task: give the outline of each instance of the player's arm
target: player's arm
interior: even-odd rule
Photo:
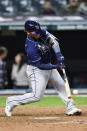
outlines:
[[[42,59],[40,55],[39,50],[37,46],[33,46],[31,50],[28,51],[27,49],[27,54],[31,54],[28,56],[31,56],[32,64],[32,65],[37,67],[38,68],[42,70],[46,70],[59,69],[60,67],[58,65],[46,64],[41,63],[41,59]]]
[[[56,69],[60,69],[60,66],[56,65],[48,64],[42,64],[40,61],[36,63],[35,66],[42,70],[49,70]]]
[[[41,58],[38,52],[37,52],[33,55],[32,56],[32,65],[42,70],[49,70],[56,69],[60,69],[61,67],[57,65],[47,64],[45,64],[41,63]]]
[[[58,61],[64,60],[64,58],[61,53],[58,41],[54,39],[50,38],[49,43],[52,47],[56,55]]]
[[[57,60],[59,64],[61,64],[63,68],[65,67],[64,64],[64,58],[61,53],[60,46],[59,48],[59,43],[54,36],[49,33],[48,36],[48,41],[49,43],[52,47],[56,55]]]

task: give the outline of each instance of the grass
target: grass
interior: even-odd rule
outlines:
[[[43,100],[42,100],[39,102],[34,103],[30,104],[23,105],[20,107],[64,107],[65,106],[61,99],[59,97],[55,96],[49,96],[51,97],[47,96],[49,97],[44,97]],[[77,106],[82,107],[84,106],[85,108],[87,105],[87,97],[73,97],[74,100]],[[0,108],[6,107],[5,106],[6,97],[0,97]]]

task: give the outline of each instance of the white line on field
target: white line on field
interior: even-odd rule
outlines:
[[[61,117],[34,117],[34,119],[41,119],[43,120],[46,119],[44,120],[49,119],[57,119]]]
[[[50,125],[63,125],[68,124],[66,125],[71,124],[86,124],[87,126],[87,122],[74,121],[67,121],[63,122],[57,122],[53,123],[55,122],[51,123],[53,122],[49,123],[43,123],[41,124]]]
[[[76,120],[76,119],[72,121],[63,121],[55,122],[51,123],[53,122],[49,123],[51,122],[46,123],[42,123],[42,124],[49,125],[61,125],[68,124],[66,125],[71,124],[83,124],[87,125],[87,121]],[[55,119],[53,120],[58,119],[60,120],[60,117],[35,117],[31,119],[42,120],[46,120],[49,119],[47,120],[51,119]]]

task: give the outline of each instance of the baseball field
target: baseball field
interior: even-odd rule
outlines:
[[[83,114],[80,116],[66,116],[65,112],[66,110],[65,106],[62,101],[61,101],[59,97],[55,96],[46,96],[48,97],[43,97],[45,98],[41,101],[37,103],[29,104],[20,106],[14,109],[13,114],[12,112],[13,116],[11,117],[6,117],[4,111],[5,104],[6,98],[7,97],[0,97],[0,131],[76,131],[87,131],[87,97],[73,97],[74,100],[77,106],[83,110]]]

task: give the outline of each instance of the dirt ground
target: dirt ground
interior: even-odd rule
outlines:
[[[56,107],[58,108],[18,108],[14,109],[12,117],[6,117],[4,113],[4,109],[1,108],[0,111],[0,131],[87,131],[87,108],[82,108],[83,112],[84,113],[80,116],[66,116],[65,114],[65,110],[64,108],[60,108]]]

